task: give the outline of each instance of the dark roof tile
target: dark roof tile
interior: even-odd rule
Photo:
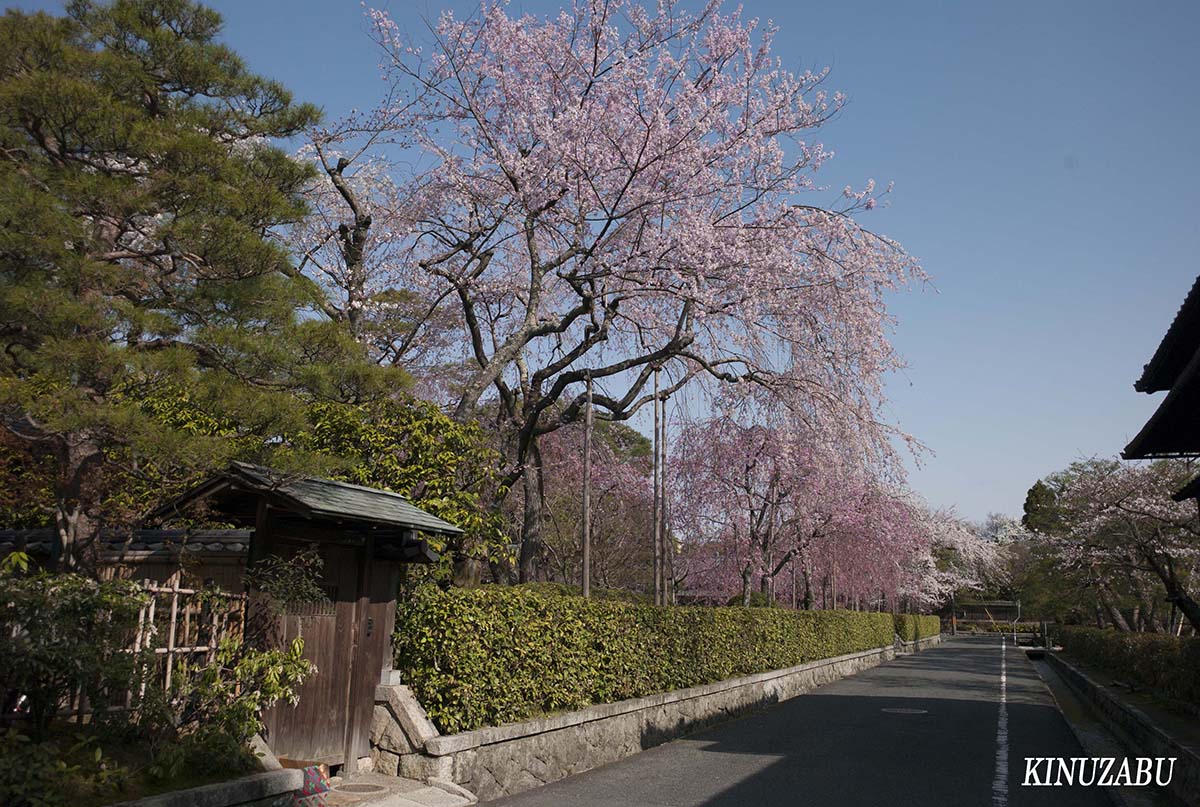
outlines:
[[[1200,277],[1198,277],[1187,295],[1168,330],[1150,361],[1145,365],[1141,376],[1134,385],[1136,391],[1149,393],[1169,390],[1200,347]]]

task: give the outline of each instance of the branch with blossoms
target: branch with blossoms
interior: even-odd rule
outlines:
[[[358,301],[406,301],[410,306],[375,332],[380,356],[400,363],[416,352],[446,371],[425,373],[461,419],[493,406],[503,417],[511,479],[523,479],[528,501],[536,499],[538,440],[580,417],[585,380],[601,383],[592,400],[601,419],[629,420],[654,400],[653,379],[667,377],[659,396],[696,384],[758,388],[817,422],[836,421],[853,449],[898,473],[889,427],[879,418],[885,374],[903,365],[889,343],[885,294],[925,276],[899,245],[864,228],[858,221],[885,193],[870,183],[818,205],[816,174],[831,154],[814,136],[845,101],[823,88],[829,72],[789,72],[771,52],[776,30],[712,2],[693,12],[670,0],[648,8],[632,0],[580,3],[547,18],[513,14],[506,4],[488,3],[466,20],[446,11],[430,27],[425,48],[415,47],[383,10],[368,13],[388,89],[379,108],[348,121],[314,147],[342,215],[314,226],[306,252],[334,259],[308,262],[316,276],[343,275],[345,320],[354,328]],[[382,169],[376,189],[356,189],[351,174],[354,161]],[[522,528],[522,543],[537,544],[540,517],[535,506]],[[376,163],[362,143],[391,152]],[[347,164],[331,155],[346,143]]]
[[[1176,502],[1172,496],[1189,477],[1188,469],[1177,462],[1164,461],[1141,465],[1112,460],[1093,460],[1074,464],[1057,500],[1068,526],[1057,539],[1064,561],[1088,572],[1115,624],[1122,625],[1128,622],[1116,610],[1110,576],[1147,572],[1159,581],[1166,601],[1176,607],[1193,626],[1200,631],[1200,606],[1192,594],[1191,570],[1200,556],[1200,525],[1194,501]]]

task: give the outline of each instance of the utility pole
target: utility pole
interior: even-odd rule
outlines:
[[[669,531],[668,508],[666,493],[666,472],[667,421],[666,408],[668,396],[664,394],[661,404],[661,412],[659,436],[659,482],[660,518],[661,522],[660,529],[663,605],[673,604],[673,567],[674,553]]]
[[[833,611],[838,609],[836,573],[837,575],[836,543],[832,548],[832,556],[830,580],[830,597]]]
[[[653,557],[654,605],[663,605],[662,572],[663,563],[662,550],[662,505],[660,484],[662,471],[660,453],[660,414],[659,367],[654,368],[653,432],[653,515]]]
[[[586,397],[583,478],[582,517],[582,594],[584,598],[590,598],[591,566],[591,472],[593,425],[592,379],[589,371],[586,377]]]
[[[791,569],[791,607],[793,611],[797,610],[798,601],[797,592],[796,553],[793,553],[788,562]]]

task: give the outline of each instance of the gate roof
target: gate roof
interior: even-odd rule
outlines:
[[[234,462],[226,470],[158,508],[148,515],[148,519],[162,519],[175,515],[194,502],[215,497],[225,502],[224,511],[229,512],[236,494],[252,494],[254,498],[266,497],[272,506],[304,518],[340,522],[351,522],[447,535],[462,534],[461,529],[413,505],[404,496],[391,491],[322,478],[299,475],[241,462]]]

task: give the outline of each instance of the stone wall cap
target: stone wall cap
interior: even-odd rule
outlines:
[[[304,771],[299,769],[283,769],[251,775],[198,787],[164,793],[117,804],[110,807],[227,807],[270,797],[300,789],[304,782]]]
[[[813,669],[875,655],[893,650],[892,644],[859,652],[807,662],[793,667],[727,679],[717,682],[609,703],[598,704],[578,710],[543,718],[430,738],[425,743],[425,752],[436,757],[451,755],[462,751],[603,719],[652,707],[700,697],[751,684],[759,683]]]

